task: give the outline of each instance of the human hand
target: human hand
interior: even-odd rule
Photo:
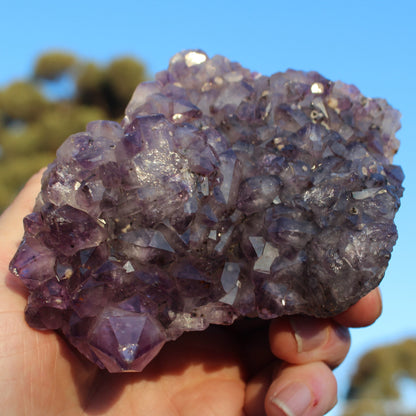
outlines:
[[[111,374],[98,368],[80,355],[55,332],[33,330],[25,323],[23,312],[26,302],[27,293],[21,282],[8,272],[8,264],[17,248],[23,233],[22,218],[31,211],[39,188],[41,173],[31,179],[13,203],[0,218],[0,401],[9,416],[99,415],[178,416],[231,416],[324,415],[336,402],[336,382],[331,370],[342,362],[348,351],[350,341],[347,327],[370,325],[381,314],[381,298],[377,288],[344,313],[332,319],[317,319],[305,317],[283,317],[272,321],[246,320],[246,326],[219,327],[213,326],[202,332],[187,333],[174,342],[168,343],[154,360],[140,373]]]

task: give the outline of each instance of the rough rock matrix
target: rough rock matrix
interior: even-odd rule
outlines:
[[[166,341],[174,340],[185,331],[203,330],[210,324],[230,324],[240,316],[267,318],[301,313],[322,318],[340,313],[378,285],[383,276],[397,236],[393,221],[402,193],[403,171],[391,163],[399,145],[394,133],[400,128],[399,115],[385,100],[364,98],[355,86],[330,81],[315,72],[288,71],[267,77],[254,73],[221,56],[208,57],[201,51],[185,51],[172,57],[168,70],[157,73],[155,81],[138,85],[121,124],[108,121],[93,121],[84,132],[70,136],[58,150],[56,159],[47,169],[33,213],[24,218],[25,236],[10,266],[30,291],[26,313],[27,322],[34,328],[59,329],[77,349],[99,366],[113,372],[128,370],[141,371],[157,354]]]

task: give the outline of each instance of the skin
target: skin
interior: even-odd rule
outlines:
[[[186,334],[174,342],[168,343],[142,373],[111,374],[98,369],[69,346],[54,332],[33,330],[26,324],[23,313],[26,303],[27,292],[19,280],[8,271],[8,265],[23,235],[22,218],[31,211],[40,186],[41,171],[32,178],[0,219],[0,400],[10,416],[31,415],[74,416],[79,415],[196,416],[275,416],[284,414],[271,400],[294,381],[308,387],[312,400],[308,408],[300,413],[309,416],[323,415],[336,404],[336,382],[331,370],[341,363],[347,354],[350,343],[347,327],[357,327],[371,325],[381,313],[381,298],[377,288],[347,311],[333,319],[291,318],[286,317],[267,322],[253,320],[248,323],[231,327],[211,327],[205,332]],[[307,335],[302,331],[295,336],[294,327],[299,327],[299,322],[307,322]],[[298,347],[303,342],[303,350]]]

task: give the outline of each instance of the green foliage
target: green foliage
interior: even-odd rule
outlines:
[[[8,158],[17,157],[23,157],[35,153],[42,152],[48,152],[54,154],[59,146],[69,135],[79,131],[84,131],[87,123],[92,120],[101,119],[106,118],[107,114],[98,107],[74,106],[67,103],[61,103],[61,104],[50,107],[48,111],[43,112],[35,123],[22,125],[18,128],[6,130],[2,136],[1,145],[4,153]]]
[[[106,85],[108,97],[108,101],[113,106],[109,109],[110,113],[115,115],[123,111],[126,102],[128,102],[134,89],[145,76],[145,70],[144,66],[133,59],[128,57],[126,57],[112,61],[106,71]]]
[[[50,80],[56,80],[69,70],[74,67],[77,61],[73,55],[63,52],[57,51],[43,54],[38,59],[35,65],[34,74],[35,78],[39,79]]]
[[[105,78],[104,69],[99,67],[96,63],[88,62],[82,69],[77,79],[77,96],[76,98],[77,102],[89,106],[96,106],[104,109],[108,112],[106,99],[103,94],[103,87]]]
[[[83,67],[80,71],[77,82],[78,92],[77,100],[80,104],[97,106],[105,109],[108,114],[112,117],[116,117],[122,113],[132,93],[137,85],[145,79],[145,68],[142,64],[131,58],[126,57],[112,61],[107,68],[98,67],[96,64],[89,63]]]
[[[357,369],[351,381],[350,388],[347,397],[349,402],[346,410],[343,416],[350,416],[354,415],[361,416],[367,415],[370,416],[398,415],[403,413],[400,412],[401,396],[398,381],[401,379],[407,379],[416,380],[416,339],[409,339],[397,344],[380,347],[373,350],[364,355],[360,361]]]
[[[4,209],[31,175],[53,160],[56,150],[69,135],[84,130],[87,123],[97,119],[120,119],[136,85],[146,79],[146,73],[144,65],[132,58],[127,57],[114,60],[106,66],[101,66],[95,63],[81,61],[71,54],[60,52],[50,52],[39,57],[35,64],[33,79],[15,82],[0,91],[0,212]],[[73,84],[73,94],[63,99],[51,99],[43,92],[46,86],[49,90],[57,85],[63,76],[68,77]]]
[[[55,155],[54,153],[40,152],[36,152],[29,157],[25,156],[14,157],[9,159],[2,160],[0,164],[0,200],[2,203],[1,209],[6,208],[9,202],[19,189],[24,185],[28,178],[38,171],[42,167],[53,161]]]
[[[383,404],[380,400],[368,399],[355,400],[357,401],[350,402],[346,410],[344,411],[343,416],[359,416],[357,415],[366,416],[391,416],[384,408]]]
[[[18,120],[21,121],[34,121],[42,112],[46,110],[48,104],[46,99],[36,86],[30,82],[22,81],[11,83],[5,90],[0,92],[0,109],[3,116],[3,122],[8,123]]]

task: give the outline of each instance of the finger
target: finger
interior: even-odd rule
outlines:
[[[273,380],[273,376],[276,372],[275,369],[283,363],[275,360],[274,362],[266,366],[249,380],[247,381],[245,395],[244,411],[246,416],[264,416],[264,405],[266,396]]]
[[[264,405],[267,416],[314,416],[323,415],[333,408],[337,401],[337,386],[335,378],[332,372],[326,365],[321,362],[315,362],[302,365],[288,365],[280,368],[266,395]]]
[[[346,311],[335,317],[334,320],[341,325],[352,327],[362,327],[370,325],[376,321],[382,312],[382,302],[380,289],[376,288]]]
[[[270,347],[273,354],[277,357],[291,364],[300,364],[317,361],[323,361],[332,368],[338,366],[344,359],[350,347],[350,336],[347,328],[336,323],[330,319],[320,319],[299,315],[284,317],[274,320],[271,324],[269,334]]]

